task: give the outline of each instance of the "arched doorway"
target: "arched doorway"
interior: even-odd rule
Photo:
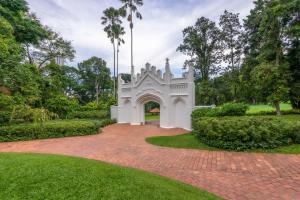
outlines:
[[[161,123],[161,115],[163,112],[162,110],[161,112],[162,102],[162,101],[160,97],[156,95],[152,94],[144,94],[137,99],[137,107],[136,107],[138,115],[136,116],[138,123],[144,125],[153,122],[153,124],[160,125]],[[156,121],[154,117],[154,119],[151,119],[151,115],[150,117],[147,117],[147,112],[149,108],[145,107],[150,104],[151,106],[151,102],[157,108],[159,109],[159,116]]]
[[[144,104],[145,115],[144,116],[145,120],[145,124],[154,125],[160,125],[160,104],[152,101],[148,102],[149,103]]]

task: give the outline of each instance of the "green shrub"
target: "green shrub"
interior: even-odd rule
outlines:
[[[11,110],[13,108],[14,104],[14,98],[12,96],[6,95],[0,93],[0,111],[4,111]]]
[[[97,126],[101,127],[101,128],[109,125],[117,123],[116,122],[116,120],[114,119],[105,119],[97,122]]]
[[[91,111],[76,111],[72,113],[67,117],[70,119],[101,119],[108,118],[109,114],[107,111],[102,111],[95,110]]]
[[[96,102],[89,102],[89,103],[85,105],[80,107],[80,111],[92,111],[100,109],[99,108]]]
[[[10,120],[11,112],[7,111],[0,111],[0,125],[4,124],[8,124]]]
[[[256,116],[271,115],[277,115],[276,111],[259,111],[261,112],[251,113],[247,113],[248,116]],[[296,115],[300,114],[300,110],[294,109],[290,109],[292,110],[282,110],[281,113],[283,115],[289,115],[298,114]]]
[[[42,124],[36,124],[32,123],[28,124],[23,124],[4,126],[0,127],[0,142],[27,140],[39,139],[54,138],[64,137],[71,136],[79,136],[95,134],[99,132],[99,128],[102,126],[101,122],[92,121],[74,120],[58,120],[46,122]]]
[[[10,121],[11,123],[22,122],[28,122],[41,123],[54,119],[58,118],[58,116],[54,113],[50,112],[46,109],[42,108],[32,108],[28,106],[24,106],[20,105],[21,106],[15,106],[12,111],[10,117]]]
[[[218,118],[203,118],[193,121],[193,128],[195,133],[200,140],[210,146],[224,149],[237,150],[256,149],[260,148],[265,149],[270,149],[291,144],[292,143],[300,143],[300,123],[291,123],[287,121],[274,118],[262,117],[220,117]]]
[[[79,105],[78,100],[74,99],[71,99],[65,96],[57,96],[57,97],[49,99],[46,101],[45,106],[48,110],[54,113],[59,114],[57,115],[61,118],[65,118],[71,113],[79,109]]]
[[[109,111],[111,106],[114,105],[118,104],[117,103],[116,99],[113,97],[106,97],[106,98],[99,101],[98,106],[96,102],[90,102],[83,106],[81,106],[79,110],[82,111],[89,111],[100,110],[104,110]]]
[[[223,105],[222,106],[220,110],[219,115],[220,116],[242,116],[246,115],[246,113],[249,108],[249,106],[243,103],[227,103]]]
[[[192,114],[192,118],[196,120],[202,117],[211,117],[230,116],[244,116],[249,108],[249,106],[243,103],[226,103],[228,104],[224,104],[222,107],[212,108],[208,108],[196,109]]]

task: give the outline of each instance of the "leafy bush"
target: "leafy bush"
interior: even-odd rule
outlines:
[[[92,111],[77,111],[72,113],[67,117],[70,119],[101,119],[108,118],[109,114],[107,111],[101,111],[96,110]]]
[[[249,106],[243,103],[226,103],[228,104],[225,104],[221,107],[213,108],[209,108],[197,109],[192,113],[192,117],[193,119],[197,119],[203,117],[211,117],[230,116],[244,116],[249,108]]]
[[[0,93],[0,112],[1,110],[4,111],[11,110],[13,108],[14,104],[14,98],[12,96],[6,95]]]
[[[7,111],[0,111],[0,125],[9,123],[11,114],[11,112]]]
[[[261,112],[253,113],[247,113],[248,116],[255,116],[270,115],[277,115],[276,111],[259,111]],[[281,113],[283,115],[287,115],[300,114],[300,110],[294,109],[290,109],[292,110],[282,110]]]
[[[91,102],[85,105],[80,107],[80,110],[83,111],[92,111],[100,109],[99,108],[99,107],[96,102]]]
[[[193,121],[193,128],[195,133],[200,140],[210,146],[224,149],[237,150],[255,149],[259,148],[266,149],[270,149],[291,144],[292,143],[300,143],[300,123],[291,123],[287,121],[274,118],[262,117],[222,117],[220,118],[203,118]]]
[[[46,101],[45,106],[48,110],[59,115],[60,118],[65,118],[72,112],[76,110],[78,110],[79,106],[78,100],[74,99],[69,99],[68,97],[64,96],[57,96],[57,97],[49,99]]]
[[[116,99],[113,97],[109,97],[105,98],[105,100],[100,100],[98,104],[98,106],[96,102],[92,102],[85,104],[87,105],[81,106],[79,110],[82,111],[89,111],[100,110],[104,110],[109,111],[111,106],[114,105],[118,104],[117,103]]]
[[[105,126],[108,122],[105,120],[101,122],[96,121],[76,120],[58,120],[46,122],[42,124],[32,124],[34,123],[26,124],[20,124],[16,125],[4,126],[0,127],[0,142],[14,141],[25,140],[42,139],[51,138],[57,138],[71,136],[79,136],[95,134],[99,132],[99,128]]]
[[[242,116],[246,115],[246,113],[249,108],[249,106],[243,103],[227,103],[222,106],[220,111],[219,116]]]
[[[28,106],[17,106],[13,108],[13,109],[10,116],[10,122],[14,123],[17,122],[27,122],[42,123],[50,120],[55,119],[58,117],[55,113],[50,112],[46,109],[42,108],[34,108],[34,109]]]
[[[114,119],[105,119],[97,122],[97,126],[101,127],[101,128],[112,124],[116,123],[116,120]]]

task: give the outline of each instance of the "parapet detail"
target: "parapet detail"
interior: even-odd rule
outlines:
[[[136,76],[132,76],[132,81],[128,83],[125,83],[119,76],[119,83],[122,83],[120,84],[126,86],[130,85],[133,86],[140,83],[147,75],[153,76],[152,77],[157,79],[159,82],[167,84],[175,83],[180,82],[193,82],[194,80],[194,68],[190,66],[188,72],[183,73],[181,78],[174,78],[174,76],[171,71],[169,60],[167,57],[166,61],[164,73],[162,73],[162,70],[158,69],[154,66],[150,66],[152,65],[150,63],[146,63],[145,67],[141,69],[140,74],[139,72]]]

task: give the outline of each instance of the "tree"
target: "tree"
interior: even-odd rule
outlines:
[[[42,39],[46,37],[46,32],[44,28],[41,24],[40,22],[34,14],[29,13],[28,3],[24,0],[0,0],[0,16],[4,17],[13,27],[14,29],[14,34],[16,41],[25,44],[38,44],[38,42]]]
[[[72,61],[73,60],[75,55],[75,51],[70,41],[65,41],[60,35],[49,28],[47,28],[47,37],[39,42],[37,45],[31,46],[30,46],[26,44],[26,57],[30,64],[36,64],[38,65],[38,69],[41,69],[46,64],[51,61],[59,58],[68,60]]]
[[[266,7],[259,29],[260,33],[262,36],[262,42],[260,50],[260,53],[258,57],[259,65],[254,68],[253,74],[255,79],[258,83],[257,87],[266,92],[268,101],[275,106],[277,114],[280,115],[280,103],[287,100],[289,92],[288,82],[290,78],[290,73],[288,68],[288,64],[284,55],[284,47],[285,35],[286,21],[283,16],[284,14],[284,10],[278,9],[280,5],[280,1],[268,1]]]
[[[208,81],[211,76],[216,74],[220,69],[218,65],[221,60],[222,47],[220,41],[220,30],[216,27],[215,23],[206,18],[202,17],[199,18],[194,26],[190,26],[183,30],[183,44],[180,45],[177,50],[189,56],[191,58],[185,62],[186,64],[193,65],[197,72],[199,72],[202,80]]]
[[[120,74],[120,75],[123,81],[124,79],[125,83],[127,83],[131,82],[131,74],[125,73],[124,73]]]
[[[123,4],[122,10],[123,10],[127,12],[129,10],[128,18],[127,18],[130,23],[131,37],[131,76],[134,76],[134,72],[133,55],[133,25],[134,27],[133,20],[133,14],[135,13],[137,18],[140,19],[142,19],[142,15],[141,14],[138,10],[138,6],[143,6],[143,0],[120,0]],[[126,14],[127,16],[127,13]]]
[[[289,65],[289,69],[292,75],[292,77],[289,81],[290,92],[289,96],[292,106],[296,109],[300,109],[300,13],[300,0],[295,0],[283,1],[281,0],[279,6],[275,7],[282,12],[282,17],[285,22],[285,45],[287,54],[286,58]]]
[[[225,10],[223,15],[220,16],[220,20],[219,24],[221,28],[221,35],[222,41],[224,45],[223,61],[229,64],[228,65],[225,70],[231,72],[231,84],[235,100],[237,100],[237,92],[239,84],[239,72],[242,61],[242,26],[239,19],[239,14],[235,14],[227,11],[228,10]]]
[[[121,9],[116,9],[112,7],[111,7],[103,11],[104,16],[100,19],[102,19],[102,25],[105,25],[104,31],[107,33],[107,37],[110,38],[112,45],[113,45],[114,63],[113,77],[114,81],[114,96],[116,96],[116,41],[118,47],[121,39],[121,34],[123,34],[123,31],[121,25],[120,25],[122,22],[120,18],[123,16],[124,16],[124,11]]]
[[[80,80],[82,87],[85,91],[85,98],[89,99],[90,101],[95,100],[96,100],[97,104],[99,103],[99,99],[100,93],[110,89],[111,84],[110,71],[108,67],[107,69],[106,63],[103,59],[95,57],[93,57],[81,63],[79,63],[78,68],[80,76]]]
[[[116,59],[117,63],[116,67],[117,69],[117,79],[119,75],[119,49],[120,45],[125,43],[124,39],[122,37],[125,33],[124,29],[121,25],[117,24],[119,25],[115,25],[113,28],[114,35],[116,36],[117,46],[117,54]]]

